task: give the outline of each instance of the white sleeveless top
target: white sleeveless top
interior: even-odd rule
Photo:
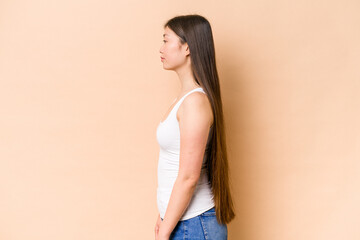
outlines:
[[[157,128],[156,135],[160,150],[158,164],[158,177],[157,200],[158,209],[161,217],[163,220],[168,205],[173,186],[177,177],[179,168],[180,144],[180,130],[178,121],[176,117],[177,111],[182,102],[185,98],[187,96],[193,92],[200,91],[206,94],[203,89],[199,87],[188,92],[178,101],[170,112],[167,118],[162,122],[160,122]],[[206,158],[204,153],[203,163],[200,177],[189,204],[181,218],[180,221],[194,217],[210,209],[215,206],[208,176],[206,170]],[[209,133],[207,144],[208,145],[210,141],[212,128],[211,126]]]

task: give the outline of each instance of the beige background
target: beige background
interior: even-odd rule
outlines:
[[[157,214],[156,199],[158,146],[156,140],[156,127],[177,94],[180,86],[175,73],[163,70],[159,55],[165,21],[178,14],[198,13],[208,18],[213,29],[227,131],[232,186],[237,216],[229,225],[229,239],[256,240],[360,240],[360,126],[360,69],[360,1],[349,1],[249,1],[96,1],[2,0],[0,6],[0,240],[82,240],[155,239],[153,230]]]

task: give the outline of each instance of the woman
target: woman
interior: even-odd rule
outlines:
[[[155,226],[155,240],[181,239],[214,239],[218,240],[227,239],[227,225],[235,216],[233,204],[230,192],[228,174],[228,165],[225,139],[224,124],[219,82],[215,59],[214,43],[210,24],[204,17],[197,15],[186,15],[172,18],[164,25],[163,44],[160,49],[161,59],[164,69],[176,71],[181,84],[181,91],[164,117],[158,125],[156,134],[160,149],[158,169],[157,205],[160,212]]]

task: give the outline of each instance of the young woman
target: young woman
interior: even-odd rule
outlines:
[[[227,224],[235,217],[234,208],[230,192],[228,173],[228,167],[222,106],[218,74],[216,66],[214,45],[211,27],[207,19],[199,15],[185,15],[172,18],[164,25],[163,44],[160,49],[161,60],[164,69],[176,71],[181,84],[181,92],[157,127],[156,135],[160,148],[158,167],[158,177],[157,202],[159,213],[155,228],[155,240],[184,239],[211,239],[220,240],[227,239]]]

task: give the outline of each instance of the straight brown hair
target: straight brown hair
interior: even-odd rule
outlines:
[[[219,223],[226,224],[230,222],[235,216],[233,203],[230,191],[229,172],[228,160],[226,146],[225,126],[224,121],[219,81],[215,58],[215,50],[211,26],[208,20],[202,16],[195,14],[189,15],[176,16],[165,23],[164,28],[168,27],[177,34],[182,44],[187,43],[190,49],[191,67],[196,83],[202,87],[208,96],[212,109],[214,118],[211,137],[209,144],[206,150],[207,169],[212,192],[214,197],[216,216]]]

